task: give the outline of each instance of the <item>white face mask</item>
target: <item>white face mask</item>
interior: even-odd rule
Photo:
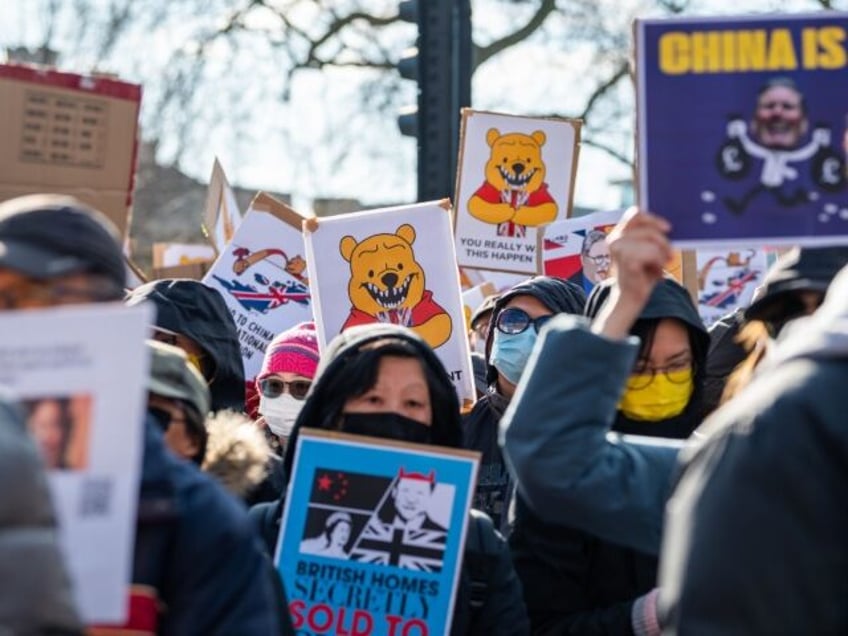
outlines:
[[[269,427],[272,432],[279,437],[287,438],[290,434],[297,418],[305,402],[302,400],[297,400],[288,393],[284,393],[276,398],[270,398],[263,396],[260,397],[259,411],[263,416]]]

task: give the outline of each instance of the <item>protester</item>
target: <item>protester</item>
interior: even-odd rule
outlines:
[[[186,279],[166,279],[149,282],[128,293],[126,304],[132,306],[146,300],[153,302],[156,307],[156,321],[152,337],[157,340],[183,349],[192,363],[198,368],[209,386],[212,412],[228,409],[240,412],[245,409],[245,380],[238,335],[230,312],[224,300],[218,292],[198,281]]]
[[[540,276],[517,284],[497,299],[492,308],[491,327],[486,339],[487,369],[487,392],[474,406],[471,412],[462,419],[463,447],[482,452],[481,464],[473,502],[474,507],[487,513],[501,532],[508,536],[508,512],[512,486],[498,443],[498,424],[509,403],[534,344],[538,331],[546,319],[559,312],[579,314],[584,310],[585,296],[581,288],[564,280],[552,277]]]
[[[848,632],[848,606],[845,602],[848,524],[845,501],[848,496],[848,429],[845,425],[848,397],[848,269],[844,269],[831,286],[824,304],[813,316],[798,320],[761,365],[755,381],[705,424],[706,442],[684,452],[685,470],[669,503],[661,570],[661,612],[671,634],[839,634]]]
[[[499,294],[491,294],[486,297],[480,305],[476,308],[471,316],[470,325],[469,341],[472,351],[481,354],[485,354],[486,344],[489,331],[490,323],[495,304],[499,298]]]
[[[223,634],[267,634],[283,632],[270,562],[262,555],[258,541],[242,508],[213,481],[187,462],[178,459],[168,451],[153,414],[148,414],[144,424],[143,457],[128,618],[126,625],[95,628],[91,633]],[[124,258],[114,229],[103,216],[72,199],[40,196],[19,198],[0,205],[0,288],[6,309],[33,309],[64,304],[80,304],[121,299],[125,281]],[[38,498],[31,505],[37,511]]]
[[[260,396],[257,411],[261,416],[257,422],[273,452],[269,457],[265,480],[246,498],[249,504],[278,500],[282,492],[285,482],[282,460],[289,436],[309,390],[319,362],[319,351],[314,322],[303,322],[277,335],[267,348],[261,369],[256,379],[256,392]]]
[[[208,442],[202,467],[204,471],[218,480],[230,493],[249,504],[255,501],[254,494],[265,481],[269,467],[269,461],[273,454],[262,431],[257,428],[252,420],[245,416],[231,411],[221,411],[208,417],[206,423]]]
[[[148,347],[152,355],[148,391],[148,411],[152,414],[163,433],[165,443],[176,455],[200,465],[204,459],[208,436],[205,425],[205,419],[209,409],[209,391],[201,374],[189,361],[182,349],[151,340]]]
[[[323,356],[314,384],[292,432],[285,459],[288,474],[292,465],[298,432],[303,427],[327,429],[451,447],[461,446],[459,399],[445,369],[428,345],[410,330],[396,325],[375,324],[350,328],[334,339]],[[524,604],[506,544],[485,514],[472,509],[453,620],[451,634],[528,634]],[[284,502],[284,495],[278,503],[255,506],[250,512],[262,529],[269,552],[275,549]]]

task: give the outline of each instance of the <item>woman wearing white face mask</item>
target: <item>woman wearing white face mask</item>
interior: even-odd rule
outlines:
[[[284,454],[287,440],[312,383],[319,361],[318,346],[314,323],[305,321],[279,334],[267,348],[261,371],[257,377],[256,384],[260,399],[258,411],[261,416],[257,423],[264,431],[269,443],[277,456],[272,464],[269,477],[248,503],[275,500],[279,497],[284,480],[280,458]]]

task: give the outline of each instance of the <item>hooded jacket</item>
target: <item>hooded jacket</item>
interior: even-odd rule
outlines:
[[[0,537],[0,634],[82,634],[82,626],[74,606],[71,583],[63,559],[45,471],[38,452],[24,425],[20,412],[4,402],[0,403]]]
[[[267,476],[271,451],[263,432],[256,424],[243,415],[229,411],[224,411],[207,418],[205,423],[208,436],[206,451],[202,467],[203,471],[217,479],[228,492],[245,501],[260,485]]]
[[[526,612],[521,595],[520,584],[514,571],[507,546],[485,514],[472,510],[454,613],[451,634],[528,634]],[[317,421],[331,399],[327,387],[331,380],[346,372],[346,362],[368,344],[387,337],[401,340],[413,346],[421,361],[426,364],[447,390],[451,403],[446,414],[433,420],[430,431],[431,444],[457,448],[461,446],[459,402],[449,376],[431,348],[411,330],[399,326],[386,324],[373,324],[348,328],[330,343],[322,356],[309,396],[295,424],[288,442],[284,463],[286,475],[291,474],[299,434],[302,427],[335,428],[338,413],[328,413],[324,421]],[[269,552],[273,553],[279,532],[286,491],[277,504],[260,504],[251,508],[251,515],[259,525]],[[472,589],[476,587],[487,590],[481,599]],[[474,566],[480,563],[485,564],[480,569]]]
[[[671,278],[665,278],[657,283],[639,317],[639,321],[656,320],[668,318],[676,319],[684,324],[688,333],[693,356],[694,390],[686,408],[681,414],[661,421],[647,422],[634,420],[618,411],[612,430],[624,434],[677,439],[686,439],[701,422],[704,377],[710,341],[709,335],[687,290]],[[588,318],[594,318],[609,298],[614,279],[607,279],[595,287],[587,300],[585,314]]]
[[[513,486],[498,443],[498,425],[510,400],[498,392],[496,380],[499,374],[493,365],[487,365],[488,392],[476,402],[472,410],[462,420],[463,447],[481,452],[481,463],[473,503],[474,507],[487,513],[501,532],[508,536],[508,514]],[[518,283],[494,302],[486,343],[487,361],[490,356],[497,317],[511,300],[522,295],[534,297],[554,313],[582,314],[586,299],[584,291],[575,284],[554,277],[540,276]]]
[[[833,281],[823,306],[811,317],[798,319],[759,367],[752,383],[704,424],[705,443],[683,452],[684,472],[669,503],[660,574],[660,609],[671,634],[843,634],[848,632],[848,541],[848,429],[845,416],[848,404],[848,268]]]
[[[131,291],[127,297],[126,304],[131,306],[148,299],[156,305],[156,326],[184,335],[195,341],[214,362],[215,374],[209,386],[212,411],[229,409],[241,412],[245,407],[245,379],[238,334],[230,312],[222,296],[215,290],[197,281],[188,279],[166,279],[150,282]]]

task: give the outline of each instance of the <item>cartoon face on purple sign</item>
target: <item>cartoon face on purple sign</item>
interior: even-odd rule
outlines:
[[[848,203],[846,199],[846,157],[841,145],[848,99],[848,82],[839,81],[848,65],[848,14],[831,13],[806,16],[642,21],[638,26],[640,184],[641,204],[672,220],[674,239],[687,246],[734,242],[842,242],[848,239]]]

